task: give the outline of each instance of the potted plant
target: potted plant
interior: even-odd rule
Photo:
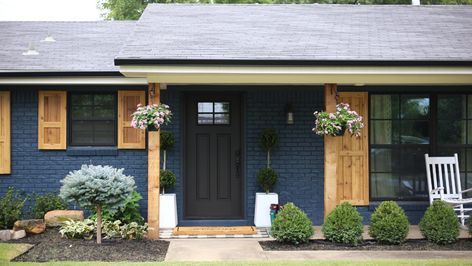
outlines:
[[[161,126],[170,122],[172,115],[168,105],[162,103],[158,104],[155,104],[143,106],[140,104],[137,105],[137,109],[132,115],[132,119],[131,124],[132,128],[147,129],[151,131],[155,131],[159,130]]]
[[[165,191],[167,189],[171,189],[175,186],[176,182],[176,175],[171,171],[166,168],[167,160],[167,150],[173,146],[175,141],[172,132],[165,131],[161,131],[160,134],[161,147],[163,151],[163,162],[162,169],[160,172],[160,185],[161,189],[159,214],[160,216],[160,228],[173,228],[177,225],[178,219],[177,215],[176,194],[174,193],[170,193],[166,194]]]
[[[314,114],[316,118],[315,125],[313,132],[321,136],[343,136],[346,130],[352,135],[358,137],[360,136],[361,130],[364,126],[362,120],[363,118],[355,111],[351,110],[349,104],[345,103],[341,103],[336,105],[336,113],[320,112],[315,112]]]
[[[257,181],[260,186],[264,192],[260,192],[256,193],[255,206],[254,223],[256,227],[271,227],[270,208],[271,204],[278,204],[278,194],[270,191],[275,184],[277,180],[277,174],[275,170],[271,168],[270,159],[271,154],[271,150],[277,145],[278,141],[278,135],[275,129],[263,129],[261,136],[261,140],[260,138],[262,148],[267,152],[267,163],[266,167],[260,169],[257,175]]]

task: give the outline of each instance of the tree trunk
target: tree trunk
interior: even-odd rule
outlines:
[[[267,168],[270,168],[270,149],[268,149],[267,152]]]
[[[163,150],[163,170],[166,170],[166,160],[167,162],[166,157],[167,157],[166,154],[166,150]]]
[[[97,205],[97,244],[101,244],[101,230],[102,220],[101,205]]]

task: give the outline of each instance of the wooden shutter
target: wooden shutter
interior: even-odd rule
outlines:
[[[62,150],[66,149],[67,101],[67,95],[66,91],[39,91],[38,110],[38,148],[46,150]]]
[[[145,149],[145,130],[136,129],[131,126],[131,116],[136,110],[138,104],[146,104],[145,95],[145,91],[121,91],[121,89],[118,93],[118,149]]]
[[[10,115],[10,91],[0,91],[0,174],[7,174],[11,173],[11,157],[10,128],[10,124],[11,120]]]
[[[368,160],[369,156],[368,143],[368,92],[343,92],[339,94],[339,102],[348,103],[351,107],[351,109],[357,112],[363,117],[364,127],[359,138],[352,136],[347,130],[345,136],[338,137],[337,174],[337,184],[336,195],[337,203],[341,203],[347,201],[354,205],[369,205],[369,165]]]

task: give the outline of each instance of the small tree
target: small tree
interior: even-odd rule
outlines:
[[[97,209],[97,243],[101,244],[102,210],[103,207],[113,210],[115,210],[124,205],[125,201],[130,195],[135,188],[134,178],[123,174],[124,169],[117,169],[110,166],[105,166],[83,165],[80,170],[72,171],[61,181],[62,185],[60,192],[60,197],[69,202],[76,201],[82,208]]]
[[[166,166],[167,162],[167,150],[174,146],[175,140],[173,135],[172,132],[166,131],[161,131],[160,133],[160,137],[161,147],[163,150],[163,168],[160,172],[160,186],[162,189],[162,194],[165,194],[165,189],[169,189],[174,187],[176,182],[176,177],[174,173],[172,171],[168,170]]]

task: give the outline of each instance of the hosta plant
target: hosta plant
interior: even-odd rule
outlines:
[[[159,104],[155,104],[143,106],[140,103],[137,107],[137,110],[132,114],[132,118],[131,125],[133,128],[146,129],[146,128],[159,130],[161,126],[170,122],[172,114],[168,105],[161,103]]]
[[[313,128],[313,132],[318,135],[325,136],[323,135],[335,136],[339,136],[343,135],[346,129],[353,136],[359,137],[361,133],[361,130],[364,126],[363,122],[363,118],[355,111],[351,110],[349,104],[345,103],[341,103],[336,105],[336,112],[332,113],[326,112],[315,112],[314,114],[316,119],[315,122],[315,127]]]
[[[93,232],[95,228],[95,223],[93,220],[89,219],[85,219],[84,221],[79,221],[69,220],[64,222],[61,227],[59,233],[60,231],[61,236],[66,238],[69,239],[91,239],[93,236]]]
[[[128,224],[122,225],[120,229],[121,231],[121,237],[125,239],[132,240],[138,240],[143,238],[147,232],[148,226],[146,222],[144,225],[140,225],[134,222]]]

